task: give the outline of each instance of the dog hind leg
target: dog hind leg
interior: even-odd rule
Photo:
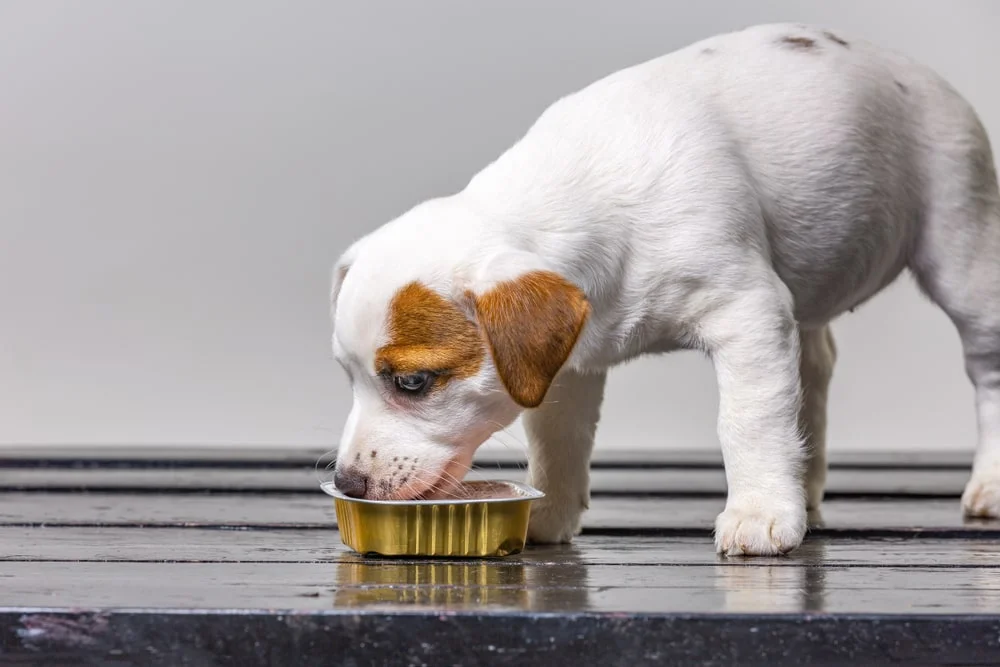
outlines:
[[[910,267],[923,291],[946,312],[957,328],[963,347],[966,372],[974,387],[978,430],[978,441],[971,478],[963,494],[962,505],[967,516],[1000,517],[1000,196],[993,159],[985,133],[977,123],[972,123],[967,140],[937,146],[931,165],[932,180],[924,223],[910,262]]]
[[[827,472],[826,443],[827,409],[827,396],[837,352],[829,325],[821,328],[800,331],[800,373],[803,393],[799,416],[800,427],[806,439],[807,462],[804,480],[808,510],[818,509],[823,497]]]

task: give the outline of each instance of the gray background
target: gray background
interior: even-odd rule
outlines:
[[[327,293],[330,265],[347,243],[425,197],[459,190],[471,175],[517,138],[549,102],[613,70],[659,55],[714,33],[781,19],[812,22],[908,52],[936,68],[973,102],[993,136],[1000,136],[1000,4],[994,0],[822,2],[780,1],[616,2],[372,2],[9,0],[0,2],[0,443],[120,444],[313,445],[335,443],[350,400],[346,382],[330,359]],[[842,356],[832,389],[831,448],[971,448],[974,440],[972,393],[963,374],[959,342],[949,322],[904,279],[867,307],[835,324]],[[715,447],[716,384],[709,363],[692,353],[641,361],[613,373],[599,439],[601,447]],[[521,431],[503,440],[516,447]]]

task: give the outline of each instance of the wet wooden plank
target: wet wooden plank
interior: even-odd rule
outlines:
[[[154,447],[136,445],[109,447],[8,446],[0,449],[0,467],[225,467],[276,467],[311,468],[320,459],[327,464],[335,454],[335,449],[290,447],[251,447],[247,448],[193,447]],[[970,469],[973,450],[924,451],[912,452],[848,451],[833,449],[829,455],[831,468],[924,469]],[[718,448],[680,450],[636,450],[598,447],[592,460],[596,468],[624,467],[629,468],[720,468],[723,462]],[[480,450],[476,461],[485,467],[516,467],[525,465],[525,455],[515,447],[506,448],[489,447]]]
[[[576,614],[404,613],[363,613],[344,609],[314,613],[201,613],[20,611],[0,614],[0,645],[6,664],[54,664],[135,665],[293,665],[304,667],[333,664],[382,665],[485,664],[524,667],[569,664],[629,665],[635,667],[669,664],[732,665],[869,664],[940,665],[996,664],[1000,659],[1000,619],[994,615],[958,616],[934,615],[907,616],[765,615]]]
[[[958,499],[901,500],[880,498],[872,499],[847,499],[827,500],[819,510],[810,514],[810,535],[857,535],[870,537],[901,535],[962,535],[993,539],[1000,536],[1000,521],[964,518]],[[585,529],[600,533],[628,534],[633,531],[659,533],[696,533],[706,530],[724,508],[724,500],[651,498],[612,498],[595,498],[584,520]]]
[[[92,493],[11,493],[0,495],[0,526],[44,525],[57,526],[290,528],[332,528],[336,526],[332,500],[318,492],[314,495],[296,494],[276,494],[261,496],[236,494],[140,495]],[[826,502],[820,513],[813,517],[813,534],[925,535],[952,534],[993,538],[1000,537],[1000,522],[963,519],[958,499],[901,500],[887,499],[842,499]],[[584,521],[585,530],[597,533],[709,534],[716,516],[724,507],[724,498],[656,498],[598,497],[593,499]]]
[[[42,654],[53,664],[140,665],[294,665],[304,667],[334,664],[367,665],[508,665],[520,667],[583,664],[644,666],[669,664],[742,665],[822,664],[987,665],[1000,661],[1000,621],[994,616],[862,616],[769,615],[757,616],[576,614],[572,615],[506,615],[500,621],[491,614],[364,614],[345,611],[316,614],[278,614],[158,613],[16,612],[0,615],[0,647],[10,663],[36,664]]]
[[[316,493],[320,481],[332,478],[330,472],[306,468],[161,468],[157,469],[115,468],[0,468],[0,492],[19,491],[114,491],[143,493],[151,490],[238,491],[248,493]],[[911,496],[935,498],[960,497],[969,476],[969,471],[952,469],[922,470],[842,469],[830,470],[827,488],[828,497],[851,496]],[[722,497],[727,488],[723,469],[636,468],[632,469],[597,469],[591,472],[591,492],[596,495],[632,495],[647,494]],[[481,468],[470,473],[469,479],[509,479],[524,481],[526,471],[508,468]]]
[[[710,535],[715,516],[723,507],[724,480],[716,453],[615,453],[595,464],[595,495],[583,535],[567,547],[535,547],[504,561],[364,559],[340,544],[331,501],[316,489],[312,466],[317,452],[274,450],[234,456],[232,450],[148,451],[55,452],[47,449],[0,459],[0,553],[0,664],[309,664],[399,662],[401,653],[410,664],[539,664],[579,662],[607,664],[799,664],[805,661],[832,664],[987,664],[1000,662],[1000,523],[963,520],[957,498],[969,469],[966,455],[842,458],[830,475],[831,494],[804,545],[787,558],[723,559],[714,554]],[[481,476],[518,478],[516,453],[492,462]],[[47,492],[64,487],[114,492]]]
[[[8,528],[0,528],[0,561],[48,562],[247,563],[276,563],[373,562],[347,549],[334,530],[227,531],[207,529],[180,529],[138,530],[126,528]],[[789,557],[754,559],[753,565],[792,567],[859,567],[1000,568],[1000,541],[963,539],[859,538],[836,538],[813,537]],[[585,534],[568,546],[531,546],[523,553],[501,561],[540,567],[561,567],[565,565],[716,565],[746,567],[748,560],[717,557],[710,537],[616,537]],[[424,559],[396,559],[384,562],[383,566],[429,565]],[[436,561],[460,569],[480,564],[466,561]]]
[[[195,609],[312,612],[335,609],[383,611],[578,613],[730,614],[734,613],[925,614],[1000,614],[1000,578],[993,569],[866,568],[862,567],[824,568],[639,565],[628,566],[566,563],[559,567],[535,567],[519,562],[452,564],[360,562],[351,561],[325,563],[0,563],[0,609]]]

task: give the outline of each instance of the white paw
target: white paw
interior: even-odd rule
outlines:
[[[968,482],[962,497],[962,508],[966,516],[988,518],[1000,518],[1000,477],[984,476],[975,476]]]
[[[729,500],[726,510],[717,517],[715,529],[716,552],[729,556],[773,556],[787,553],[800,546],[807,528],[806,512],[803,504],[792,501],[784,502],[765,501],[749,499]]]
[[[572,538],[580,533],[583,507],[574,506],[573,502],[554,502],[548,498],[544,498],[537,501],[532,505],[527,536],[530,543],[539,544],[561,544],[571,542]]]

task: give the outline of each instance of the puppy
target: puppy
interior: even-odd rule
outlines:
[[[779,24],[720,35],[606,77],[550,106],[525,135],[456,194],[424,202],[353,244],[335,266],[332,291],[333,353],[352,383],[354,400],[340,444],[335,481],[348,494],[373,499],[405,499],[447,494],[464,475],[479,444],[522,414],[529,439],[529,481],[548,494],[532,513],[529,537],[536,542],[565,542],[577,532],[589,498],[589,462],[608,368],[640,355],[682,349],[703,350],[714,362],[720,394],[718,425],[728,484],[727,504],[715,523],[716,550],[727,555],[775,555],[797,548],[807,530],[806,512],[821,503],[826,472],[825,433],[827,391],[836,354],[828,323],[866,301],[909,269],[926,295],[950,316],[962,337],[967,372],[975,388],[980,436],[973,471],[962,501],[967,515],[1000,516],[1000,196],[988,138],[972,107],[943,80],[922,65],[854,38],[800,25]]]

